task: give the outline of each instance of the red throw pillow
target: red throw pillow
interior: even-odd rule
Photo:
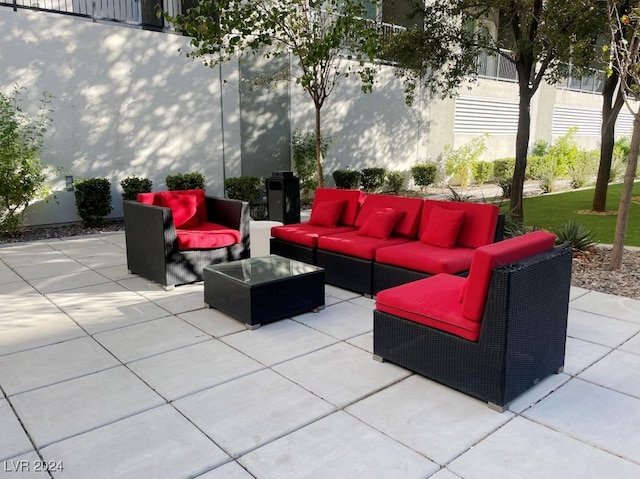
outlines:
[[[309,221],[310,225],[329,227],[336,227],[338,224],[344,209],[346,205],[346,201],[342,200],[336,200],[332,201],[322,201],[313,207]]]
[[[196,211],[197,202],[195,194],[183,192],[162,192],[160,196],[162,205],[171,209],[175,228],[179,228],[188,226],[192,226],[194,222],[197,224]]]
[[[377,211],[369,216],[362,225],[357,234],[360,235],[385,240],[389,239],[395,227],[402,219],[405,213],[404,212],[391,209],[383,209]]]
[[[431,211],[424,231],[420,239],[421,242],[432,245],[444,248],[452,248],[456,243],[457,238],[464,221],[465,212],[461,210],[455,210],[434,206]]]

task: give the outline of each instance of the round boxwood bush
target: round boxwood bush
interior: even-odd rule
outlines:
[[[363,188],[367,192],[375,192],[380,190],[384,184],[386,173],[386,169],[381,167],[373,167],[369,168],[363,168],[360,173],[360,182]]]
[[[124,200],[136,200],[139,193],[147,193],[151,192],[152,186],[152,180],[146,178],[142,178],[134,176],[128,177],[120,181],[120,184],[123,190],[122,196]]]
[[[205,188],[205,180],[203,175],[200,172],[184,173],[179,173],[175,175],[167,175],[165,180],[168,190],[173,191],[180,190],[203,189]]]
[[[423,189],[429,186],[434,183],[436,176],[438,168],[437,164],[430,162],[420,163],[415,165],[410,168],[410,172],[415,184]]]
[[[336,187],[342,189],[355,189],[359,187],[361,173],[357,171],[351,170],[335,170],[332,174]]]
[[[84,179],[77,179],[74,184],[74,192],[78,214],[81,218],[85,226],[96,226],[101,224],[104,217],[108,215],[112,211],[110,181],[105,178],[88,178]]]

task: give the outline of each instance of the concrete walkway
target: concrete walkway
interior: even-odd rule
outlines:
[[[373,301],[327,285],[326,310],[305,314],[251,331],[238,322],[214,310],[204,309],[202,284],[180,286],[169,292],[127,271],[123,233],[0,246],[0,479],[25,477],[166,479],[194,477],[205,479],[398,478],[470,479],[523,478],[638,479],[640,468],[640,301],[577,289],[572,290],[565,373],[547,378],[499,414],[483,403],[389,363],[378,363],[371,358]]]

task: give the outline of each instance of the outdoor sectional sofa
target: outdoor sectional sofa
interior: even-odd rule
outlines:
[[[229,199],[206,196],[204,190],[197,190],[169,191],[139,194],[136,201],[124,201],[124,213],[127,265],[129,270],[169,288],[174,286],[203,280],[203,267],[213,264],[247,258],[250,254],[249,221],[249,203]]]
[[[468,279],[448,274],[441,274],[385,290],[377,294],[374,315],[374,358],[389,361],[485,401],[499,410],[544,377],[562,370],[564,363],[572,255],[571,248],[566,245],[554,248],[555,235],[539,231],[477,248],[474,252]]]
[[[442,201],[377,194],[363,195],[359,190],[317,189],[309,222],[272,228],[271,252],[321,266],[325,269],[325,279],[327,283],[364,294],[375,295],[380,290],[440,273],[463,275],[469,270],[474,249],[502,238],[502,219],[496,205]]]

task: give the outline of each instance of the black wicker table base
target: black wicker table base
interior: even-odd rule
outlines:
[[[265,256],[209,266],[204,268],[204,300],[208,307],[216,309],[244,322],[252,328],[309,311],[321,309],[325,305],[324,287],[325,277],[323,268],[275,255]]]

